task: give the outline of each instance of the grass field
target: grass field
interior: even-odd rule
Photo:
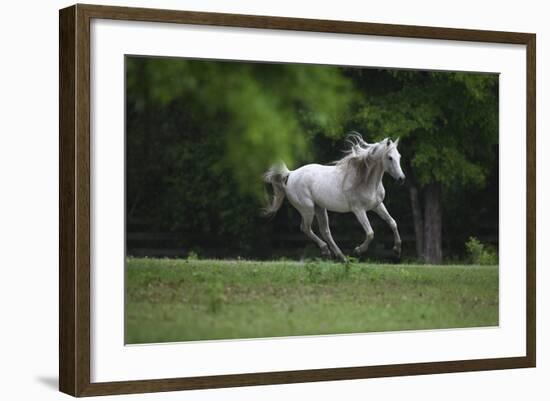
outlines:
[[[450,266],[408,265],[385,265],[354,263],[347,265],[317,261],[303,263],[290,261],[272,262],[128,258],[126,272],[126,343],[140,343],[285,336],[383,331],[498,326],[498,267],[463,265]]]

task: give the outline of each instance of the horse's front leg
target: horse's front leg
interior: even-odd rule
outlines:
[[[366,252],[370,243],[374,237],[374,232],[367,217],[365,210],[352,210],[364,230],[366,235],[366,239],[363,243],[355,248],[354,251],[357,255],[359,255]]]
[[[394,237],[394,246],[393,250],[399,258],[401,254],[401,240],[398,229],[397,224],[388,212],[384,204],[380,203],[377,207],[373,209],[390,227],[392,229]]]

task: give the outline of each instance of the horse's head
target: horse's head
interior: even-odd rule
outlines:
[[[394,143],[389,138],[385,140],[385,150],[383,160],[384,171],[389,173],[399,184],[403,184],[405,181],[405,176],[402,170],[400,163],[401,156],[397,148],[399,142],[398,138]]]

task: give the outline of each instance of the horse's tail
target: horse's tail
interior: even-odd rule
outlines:
[[[281,206],[285,197],[285,188],[290,171],[284,163],[282,162],[274,165],[263,175],[264,182],[271,184],[273,188],[273,195],[268,199],[268,203],[265,208],[261,209],[264,216],[271,216],[275,214]]]

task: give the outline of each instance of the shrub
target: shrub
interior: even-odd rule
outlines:
[[[496,249],[493,248],[482,243],[475,237],[470,237],[465,246],[470,260],[472,264],[487,265],[494,265],[498,264],[498,255]]]

